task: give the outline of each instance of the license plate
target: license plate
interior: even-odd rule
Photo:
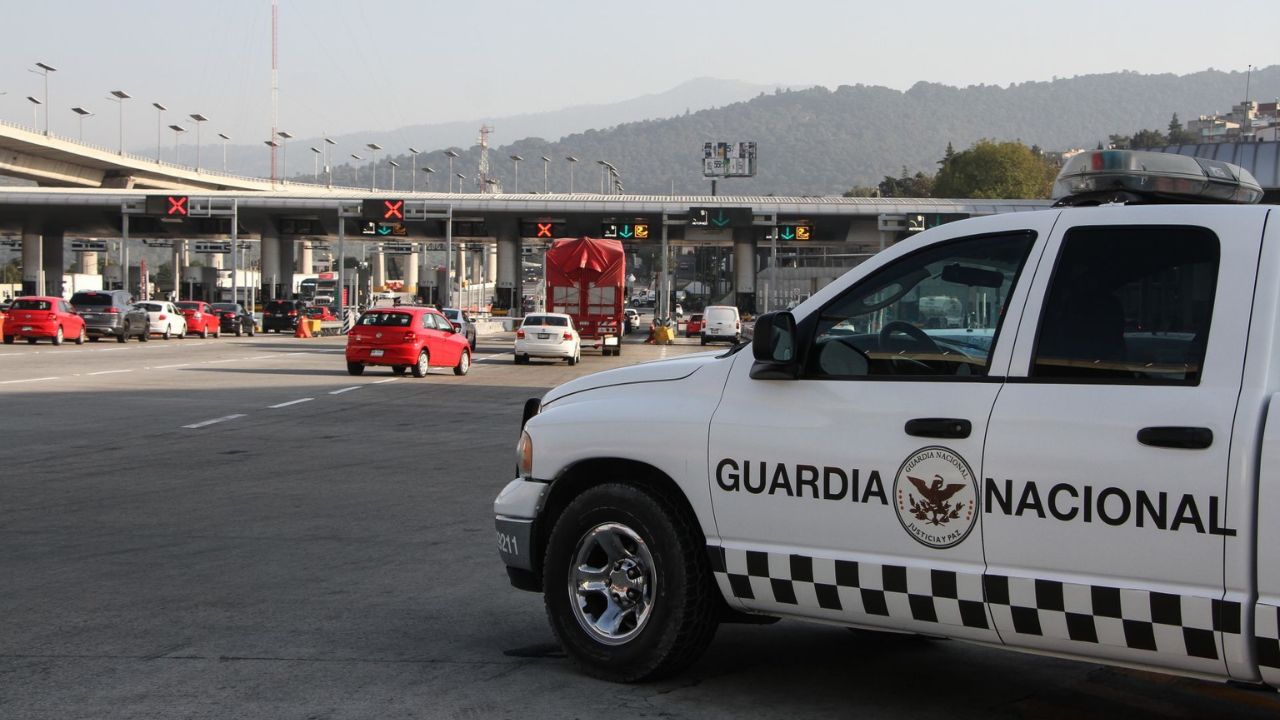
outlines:
[[[548,333],[538,333],[537,336],[538,339],[543,340],[550,339],[550,334]]]
[[[23,326],[22,329],[23,332],[29,332],[33,330],[33,326]]]
[[[370,357],[382,357],[384,352],[383,350],[379,349],[375,349],[370,351]]]

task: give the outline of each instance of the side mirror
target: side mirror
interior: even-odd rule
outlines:
[[[757,319],[752,342],[752,350],[755,361],[749,375],[754,379],[796,379],[800,374],[801,367],[797,352],[796,325],[794,315],[786,310],[762,315]]]

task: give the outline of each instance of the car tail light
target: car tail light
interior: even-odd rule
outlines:
[[[55,321],[57,319],[57,315],[54,313],[49,313],[47,317],[47,319],[51,321]]]
[[[158,320],[166,320],[167,316],[163,313],[162,313],[158,315]]]
[[[564,332],[563,335],[563,340],[571,340],[573,335],[569,332]]]
[[[516,338],[519,339],[524,339],[525,337],[525,331],[522,329],[518,329],[516,332]]]
[[[223,317],[227,319],[234,319],[235,315],[232,313],[224,313]]]
[[[119,314],[120,310],[115,307],[107,307],[102,312],[113,314]]]
[[[295,310],[287,312],[289,313],[286,314],[291,317],[294,317],[298,315],[298,312]]]
[[[415,338],[415,333],[411,331],[405,333],[403,340],[406,342],[412,342]]]
[[[193,318],[198,320],[202,318],[202,314],[198,311],[197,311],[193,313]]]

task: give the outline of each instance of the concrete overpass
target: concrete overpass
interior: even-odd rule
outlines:
[[[1045,209],[1049,203],[1041,200],[970,200],[803,197],[598,195],[594,194],[414,194],[316,188],[281,191],[224,191],[189,194],[192,207],[235,206],[235,237],[257,241],[259,247],[249,260],[258,262],[264,279],[261,297],[277,297],[292,289],[292,273],[312,271],[309,243],[338,236],[340,223],[346,240],[355,243],[407,242],[414,246],[403,281],[412,287],[443,259],[440,250],[445,240],[484,244],[484,259],[472,272],[472,281],[497,282],[499,307],[520,307],[523,246],[546,244],[530,231],[539,220],[554,225],[554,236],[600,235],[606,223],[645,224],[651,228],[647,238],[624,240],[631,250],[655,252],[664,238],[672,244],[731,247],[735,270],[733,280],[740,306],[754,310],[756,272],[775,227],[792,225],[808,227],[810,240],[777,240],[777,246],[796,252],[818,249],[841,255],[871,254],[906,235],[911,221]],[[145,215],[145,200],[158,193],[141,190],[10,188],[0,190],[0,234],[22,239],[25,290],[56,289],[67,264],[67,241],[76,238],[121,238],[128,214],[130,243],[145,237],[175,241],[175,267],[187,266],[186,240],[223,240],[232,236],[230,218],[192,217],[178,223]],[[361,235],[360,205],[364,199],[402,198],[409,208],[435,211],[433,219],[403,222],[403,236],[383,237]],[[737,210],[741,220],[723,228],[689,225],[690,208]],[[375,251],[375,279],[383,260]]]

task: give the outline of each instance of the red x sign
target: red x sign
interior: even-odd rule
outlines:
[[[168,216],[188,216],[187,202],[189,197],[183,196],[170,196],[167,198],[169,206],[167,213]]]
[[[543,223],[539,222],[537,225],[537,232],[536,237],[541,238],[549,238],[553,237],[552,229],[553,225],[552,223]]]
[[[404,220],[404,200],[383,200],[385,208],[383,219],[390,220]]]

